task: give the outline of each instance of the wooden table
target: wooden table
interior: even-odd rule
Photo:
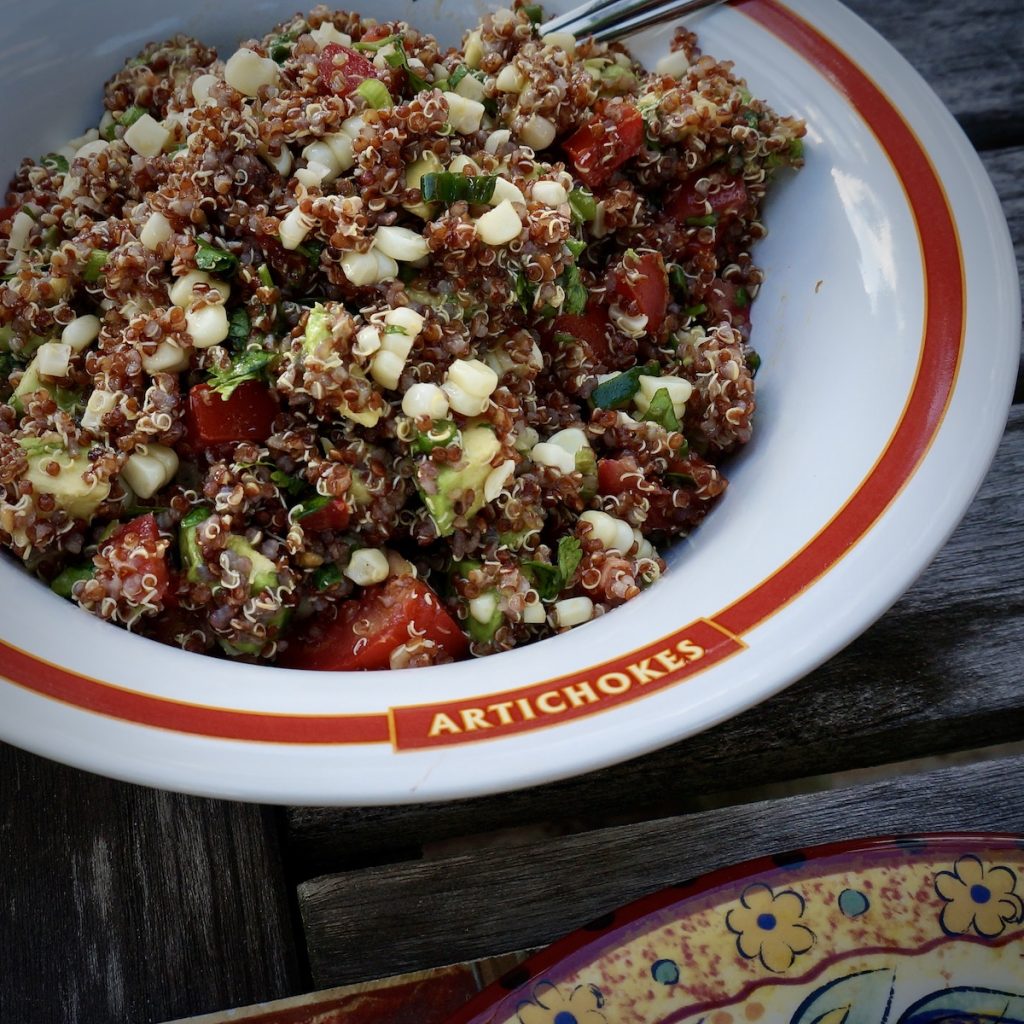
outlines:
[[[597,915],[665,884],[744,858],[847,837],[908,830],[1024,830],[1024,501],[1024,405],[1015,405],[994,467],[963,524],[926,574],[877,625],[821,669],[764,705],[712,731],[641,759],[570,781],[496,797],[426,807],[335,810],[265,808],[180,796],[109,781],[0,746],[0,1020],[20,1024],[162,1021],[365,979],[539,946]],[[980,152],[1005,206],[1020,261],[1024,258],[1024,120],[1019,99],[1024,53],[1020,0],[933,0],[928,5],[851,0],[851,5],[914,62],[953,111]]]

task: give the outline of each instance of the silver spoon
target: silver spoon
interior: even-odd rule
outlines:
[[[564,14],[555,17],[538,27],[541,35],[557,32],[570,32],[579,37],[593,35],[596,39],[607,41],[621,38],[646,27],[678,18],[701,9],[719,4],[725,0],[614,0],[610,3],[600,0],[586,0],[586,2]]]

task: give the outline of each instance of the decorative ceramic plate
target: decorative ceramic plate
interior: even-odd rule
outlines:
[[[227,797],[291,803],[380,803],[460,797],[547,781],[636,756],[719,722],[775,693],[831,656],[883,613],[930,561],[968,506],[1001,436],[1018,362],[1019,287],[1005,220],[981,163],[951,117],[916,73],[866,25],[833,0],[741,0],[692,21],[707,52],[733,60],[755,94],[808,121],[807,166],[776,189],[765,215],[771,232],[756,251],[768,278],[754,311],[754,341],[763,358],[755,438],[729,467],[730,492],[693,537],[669,552],[670,570],[658,584],[609,616],[539,644],[476,662],[396,673],[306,673],[206,659],[143,640],[76,611],[5,560],[0,572],[0,737],[91,770],[165,787]],[[183,2],[108,0],[101,20],[88,5],[41,0],[11,8],[0,66],[5,153],[46,152],[97,120],[99,81],[147,40],[186,30],[224,50],[296,9],[295,0]],[[374,16],[405,16],[452,43],[478,14],[476,5],[446,0],[428,6],[376,0]],[[650,67],[668,48],[664,27],[636,38],[633,52]]]
[[[599,921],[523,965],[460,1012],[449,1024],[808,1024],[1022,1024],[1024,1018],[1024,846],[1020,837],[933,836],[908,839],[884,839],[823,847],[731,868],[649,897]]]

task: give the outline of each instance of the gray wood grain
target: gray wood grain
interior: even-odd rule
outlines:
[[[298,887],[315,983],[324,986],[359,980],[381,970],[400,971],[542,945],[637,897],[726,865],[811,844],[883,834],[947,830],[1018,831],[1024,826],[1024,757],[1011,758],[895,778],[880,783],[598,830],[511,849],[504,848],[317,878]]]
[[[846,0],[847,5],[874,27],[915,66],[957,118],[974,144],[980,148],[1012,145],[1024,142],[1024,119],[1018,99],[1024,55],[1024,21],[1019,0],[969,0],[933,2],[893,3],[889,0]]]
[[[102,1024],[167,1020],[293,994],[300,990],[301,974],[293,938],[293,915],[278,853],[279,820],[260,807],[185,797],[106,780],[0,745],[0,1020],[30,1024]]]
[[[483,832],[540,822],[559,828],[585,829],[619,815],[631,818],[676,812],[693,804],[694,796],[908,758],[1024,738],[1024,555],[1024,505],[1020,498],[1024,466],[1024,408],[1015,407],[993,468],[963,523],[926,573],[880,622],[825,666],[770,701],[710,731],[640,759],[576,779],[505,795],[423,807],[348,809],[295,808],[289,812],[291,857],[298,876],[415,855],[418,846],[473,832]]]

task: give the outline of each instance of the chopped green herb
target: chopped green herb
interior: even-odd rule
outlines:
[[[313,581],[314,585],[318,590],[323,591],[334,585],[342,582],[344,578],[343,572],[336,563],[330,563],[320,567],[313,573]]]
[[[266,263],[262,263],[256,272],[262,286],[269,288],[275,287],[275,285],[269,267]]]
[[[799,160],[804,158],[804,144],[802,138],[795,138],[789,143],[788,150],[788,154],[791,160]]]
[[[324,245],[321,241],[313,240],[297,246],[295,251],[306,257],[311,269],[315,271],[319,268],[320,261]]]
[[[429,454],[434,448],[445,447],[459,439],[459,428],[453,420],[434,420],[430,430],[426,432],[418,432],[414,444],[415,449],[423,454]]]
[[[42,157],[40,161],[41,165],[46,168],[61,173],[66,173],[69,169],[69,162],[63,155],[55,153],[51,153]]]
[[[700,227],[716,226],[718,220],[717,214],[711,213],[706,215],[686,218],[686,222],[687,226]]]
[[[752,377],[756,377],[757,373],[761,366],[762,362],[760,355],[754,350],[750,350],[746,356],[746,363],[751,372]]]
[[[694,478],[688,474],[673,472],[666,472],[666,477],[680,485],[684,485],[695,486],[696,482]],[[683,454],[681,450],[679,454]]]
[[[559,571],[567,585],[582,560],[582,548],[579,540],[573,536],[564,536],[559,540],[557,557]]]
[[[229,319],[229,326],[228,339],[236,349],[244,346],[248,341],[251,331],[251,322],[247,310],[242,306],[233,311]]]
[[[290,495],[296,495],[306,488],[305,482],[287,474],[280,470],[273,470],[270,475],[271,482],[275,484],[280,490]]]
[[[590,402],[593,407],[607,409],[621,409],[627,407],[639,389],[639,376],[658,376],[659,368],[657,362],[643,365],[638,365],[611,378],[598,385],[591,394]]]
[[[237,269],[238,259],[235,255],[198,238],[195,258],[197,267],[201,270],[230,276]]]
[[[565,346],[574,344],[576,342],[576,338],[571,334],[566,332],[555,331],[553,337],[556,343],[560,346]]]
[[[482,175],[470,176],[449,172],[432,172],[423,175],[419,185],[423,202],[439,201],[447,205],[459,201],[480,204],[488,203],[493,196],[498,175]]]
[[[411,89],[415,93],[434,88],[433,84],[422,77],[410,67],[407,54],[402,39],[399,37],[395,45],[397,51],[386,56],[385,60],[391,67],[404,69]]]
[[[597,213],[597,203],[592,193],[580,186],[571,190],[568,199],[570,205],[572,218],[575,222],[580,223],[593,220]]]
[[[295,521],[299,521],[315,512],[322,510],[332,503],[336,499],[326,496],[318,495],[299,504],[292,509],[291,518]]]
[[[537,560],[524,560],[521,564],[521,568],[526,572],[542,600],[550,601],[557,597],[562,588],[562,578],[557,566]]]
[[[670,284],[680,297],[685,297],[688,291],[688,285],[686,275],[683,267],[677,264],[670,264],[668,274]]]
[[[735,293],[735,303],[740,308],[744,308],[749,306],[751,301],[750,295],[746,287],[740,286]]]
[[[393,107],[393,100],[384,83],[376,79],[370,78],[363,81],[357,86],[356,91],[372,109],[385,109]]]
[[[98,249],[92,249],[85,265],[83,272],[83,278],[88,283],[95,283],[99,280],[109,256],[108,252]]]
[[[588,299],[588,292],[583,283],[579,268],[574,264],[568,267],[563,274],[561,280],[565,296],[562,307],[563,312],[572,315],[578,315],[584,312]]]
[[[482,104],[487,115],[491,117],[496,117],[498,113],[498,107],[496,99],[488,97],[482,100]]]
[[[554,600],[567,585],[582,559],[582,550],[579,540],[573,536],[563,536],[559,541],[557,555],[557,564],[553,565],[539,560],[524,560],[520,566],[528,575],[542,600],[549,601]]]
[[[531,4],[523,6],[522,10],[533,24],[538,24],[542,22],[543,18],[543,10],[541,4]]]
[[[759,128],[760,116],[756,111],[747,109],[743,114],[743,117],[749,126],[755,129]]]
[[[408,333],[404,327],[396,324],[390,324],[385,327],[384,334],[387,335],[408,335]]]
[[[291,55],[295,38],[291,33],[285,33],[275,37],[272,41],[269,48],[269,55],[276,63],[281,64],[285,62]]]
[[[453,92],[456,87],[469,72],[469,68],[464,65],[459,65],[448,79],[448,89]]]
[[[703,302],[695,305],[688,307],[683,310],[683,315],[689,318],[693,318],[701,315],[707,311],[707,306]]]
[[[227,400],[238,386],[247,381],[260,379],[269,363],[274,360],[276,354],[260,349],[249,349],[232,358],[228,368],[222,369],[217,368],[211,371],[210,383],[213,390]]]
[[[680,431],[680,425],[674,410],[668,388],[660,388],[655,393],[646,411],[640,419],[655,422],[670,431]]]
[[[514,274],[514,286],[516,298],[524,312],[528,314],[532,311],[536,295],[536,287],[529,282],[525,272],[517,270]]]

